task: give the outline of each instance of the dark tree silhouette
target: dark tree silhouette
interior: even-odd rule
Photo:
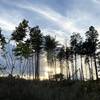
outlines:
[[[17,26],[15,30],[12,34],[11,40],[15,40],[16,42],[23,41],[24,37],[25,38],[28,26],[28,21],[24,19],[19,25],[18,28]]]
[[[64,47],[61,47],[59,53],[58,51],[57,57],[60,63],[60,73],[63,74],[63,65],[65,58],[65,54]]]
[[[45,50],[47,54],[46,53],[47,57],[47,62],[49,67],[54,65],[54,61],[56,63],[56,62],[55,59],[56,61],[55,55],[56,57],[55,53],[56,55],[56,51],[55,51],[58,45],[58,41],[54,40],[56,39],[54,38],[49,35],[48,35],[44,37],[45,39],[44,46],[44,50]],[[55,71],[56,69],[56,65],[55,66]],[[56,70],[55,73],[56,75]]]
[[[32,48],[31,48],[29,43],[27,42],[29,41],[25,41],[23,44],[23,42],[19,42],[19,44],[17,44],[16,48],[12,51],[14,51],[14,54],[19,60],[21,56],[21,61],[23,58],[24,62],[27,62],[26,65],[24,63],[23,69],[22,71],[22,66],[20,64],[20,71],[22,75],[22,77],[24,73],[26,68],[25,68],[26,66],[28,70],[28,67],[31,67],[29,66],[28,65],[28,60],[29,62],[28,58],[31,57],[32,53]]]
[[[33,51],[34,49],[35,55],[35,79],[39,79],[39,73],[40,59],[40,54],[41,50],[43,47],[43,36],[39,27],[40,26],[35,26],[37,27],[30,28],[30,41]]]
[[[87,53],[90,57],[91,55],[91,65],[92,63],[92,57],[94,60],[94,62],[96,74],[96,79],[98,79],[98,74],[97,65],[96,58],[96,54],[98,43],[98,34],[97,30],[94,30],[96,29],[92,26],[90,26],[89,29],[90,30],[86,32],[86,41],[88,45],[87,48]]]
[[[78,50],[77,46],[78,44],[82,39],[79,33],[73,33],[73,35],[71,35],[70,43],[71,47],[72,50],[74,55],[75,61],[75,79],[79,78],[78,77],[76,71],[77,73],[77,48]]]
[[[71,51],[70,47],[66,47],[65,53],[65,57],[67,66],[66,65],[67,69],[67,79],[70,78],[71,74],[70,76],[69,64],[69,63],[71,56]]]

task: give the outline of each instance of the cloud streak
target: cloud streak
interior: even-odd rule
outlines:
[[[0,18],[0,26],[3,30],[7,31],[11,31],[15,29],[15,24],[11,22],[6,19],[6,20],[2,18]]]
[[[69,19],[66,18],[68,17],[63,16],[59,13],[56,12],[50,8],[45,6],[36,5],[32,5],[30,4],[26,6],[27,5],[22,5],[21,4],[17,5],[17,6],[23,9],[28,10],[32,12],[35,12],[39,14],[45,18],[53,22],[54,24],[55,22],[57,26],[58,25],[61,29],[66,31],[69,32],[76,32],[80,31],[75,25],[75,23]]]

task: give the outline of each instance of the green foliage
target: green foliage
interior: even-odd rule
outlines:
[[[33,50],[35,50],[35,52],[40,52],[40,51],[42,48],[43,41],[43,37],[40,29],[39,26],[37,26],[30,29],[30,40]]]
[[[55,53],[56,55],[55,49],[56,49],[58,45],[58,41],[54,40],[56,39],[50,36],[51,35],[47,35],[43,38],[45,39],[44,44],[44,50],[45,50],[47,54],[47,58],[48,64],[52,65],[52,64],[54,61]]]
[[[1,49],[4,49],[5,43],[6,45],[6,40],[4,36],[3,35],[2,33],[1,35],[1,29],[0,31],[0,41]]]
[[[31,56],[32,52],[32,48],[30,46],[27,42],[23,43],[24,42],[19,42],[19,44],[17,44],[16,48],[12,51],[14,51],[15,56],[20,57],[29,58],[27,57]]]
[[[59,52],[58,53],[57,57],[59,61],[64,61],[65,57],[65,54],[64,47],[61,47]]]
[[[16,27],[16,29],[12,34],[12,35],[11,39],[16,41],[17,42],[21,41],[25,38],[28,26],[28,21],[24,19],[19,25],[20,26]]]

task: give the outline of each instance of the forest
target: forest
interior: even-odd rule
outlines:
[[[29,21],[25,19],[23,19],[11,34],[9,38],[3,35],[2,32],[2,28],[1,26],[0,35],[0,60],[1,58],[0,65],[0,98],[2,100],[74,100],[72,99],[79,100],[99,100],[100,98],[99,74],[100,68],[100,47],[99,34],[95,27],[91,25],[85,33],[85,38],[82,38],[81,33],[79,33],[73,32],[70,36],[70,41],[66,41],[66,44],[63,44],[59,42],[61,41],[57,41],[56,36],[54,37],[49,34],[50,35],[44,35],[41,30],[39,26],[30,27],[29,25]],[[46,66],[45,68],[45,64],[46,62]],[[43,71],[45,70],[46,72]]]

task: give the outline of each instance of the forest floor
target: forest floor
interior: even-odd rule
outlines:
[[[4,77],[0,78],[0,100],[100,100],[100,81],[83,81],[79,81],[65,80],[58,82],[54,81],[50,81],[44,80],[46,81],[27,80],[23,79],[5,78]]]

